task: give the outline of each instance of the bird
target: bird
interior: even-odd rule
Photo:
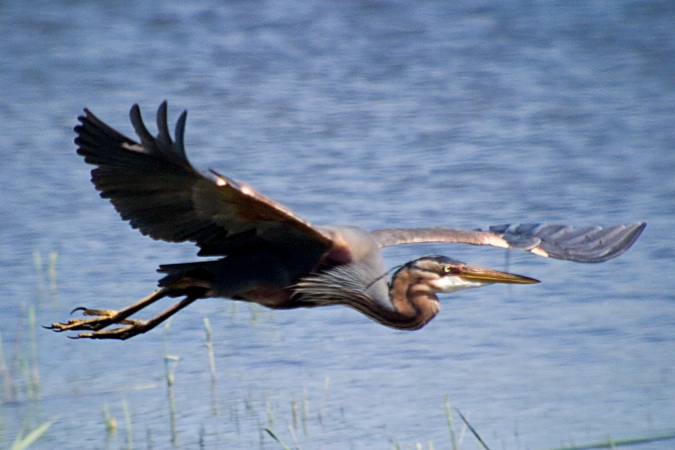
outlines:
[[[405,263],[394,269],[390,279],[381,254],[382,248],[396,245],[431,242],[472,244],[527,251],[538,256],[587,263],[602,262],[617,257],[633,245],[647,225],[641,221],[628,225],[576,227],[535,223],[507,224],[472,230],[441,227],[380,229],[371,231],[352,225],[314,226],[283,205],[259,193],[247,184],[235,181],[213,170],[197,170],[187,159],[184,144],[187,110],[179,116],[172,139],[168,128],[167,105],[166,100],[159,105],[156,117],[158,133],[154,137],[146,128],[137,103],[130,110],[131,123],[140,142],[134,141],[109,126],[85,108],[75,128],[77,151],[92,166],[91,180],[102,198],[108,199],[123,219],[144,235],[167,242],[193,242],[199,249],[197,256],[217,258],[191,262],[159,265],[158,272],[164,275],[158,282],[158,288],[148,296],[121,310],[76,308],[70,313],[80,312],[83,317],[45,326],[57,332],[76,331],[72,338],[124,340],[145,333],[199,299],[216,297],[255,303],[273,309],[306,308],[339,305],[350,307],[378,323],[399,330],[416,330],[425,326],[440,310],[439,294],[498,283],[531,284],[540,282],[534,278],[470,265],[443,255],[428,255]],[[166,310],[145,321],[133,316],[154,302],[166,297],[180,299]]]

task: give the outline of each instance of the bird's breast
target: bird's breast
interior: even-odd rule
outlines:
[[[292,293],[288,290],[283,290],[267,288],[258,288],[239,294],[237,297],[243,300],[259,304],[266,307],[274,309],[281,309],[288,308],[291,302],[290,300]]]

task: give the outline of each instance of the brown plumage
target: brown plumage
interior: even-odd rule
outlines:
[[[76,128],[78,152],[90,164],[96,166],[92,171],[92,181],[103,197],[109,199],[122,218],[146,236],[170,242],[192,241],[200,248],[198,256],[218,256],[217,260],[161,265],[159,271],[165,275],[159,282],[159,290],[131,306],[119,311],[77,308],[86,318],[51,324],[54,331],[83,330],[77,337],[99,339],[126,339],[149,330],[198,299],[208,297],[222,297],[252,302],[276,309],[338,305],[348,306],[389,327],[409,330],[420,329],[438,313],[440,304],[436,294],[495,283],[536,284],[532,278],[471,266],[444,256],[425,256],[402,265],[388,280],[379,249],[387,246],[425,242],[461,243],[524,250],[540,256],[583,262],[602,262],[620,255],[632,245],[646,226],[640,222],[626,226],[572,228],[564,225],[525,224],[490,227],[487,231],[441,228],[365,230],[354,226],[314,226],[278,203],[260,194],[245,184],[236,182],[214,171],[200,172],[188,162],[183,143],[186,111],[178,118],[173,141],[168,131],[166,101],[160,105],[157,115],[158,135],[153,137],[144,125],[138,105],[131,107],[130,118],[140,144],[112,129],[87,110]],[[165,297],[181,297],[180,301],[161,314],[146,321],[130,318],[145,307]]]

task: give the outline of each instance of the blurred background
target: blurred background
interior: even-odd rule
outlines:
[[[675,253],[672,236],[675,225],[675,2],[663,1],[564,2],[560,1],[374,1],[90,2],[70,1],[0,2],[0,296],[0,449],[39,436],[30,448],[283,448],[480,448],[457,415],[459,409],[492,449],[544,449],[602,442],[653,441],[629,448],[672,448],[673,441],[654,441],[675,432]],[[152,131],[157,105],[168,99],[171,123],[187,108],[186,148],[193,164],[246,182],[316,224],[349,223],[369,228],[443,225],[472,228],[511,222],[557,222],[582,225],[649,222],[644,235],[626,255],[601,265],[573,264],[493,249],[427,245],[388,249],[384,255],[389,268],[425,254],[442,253],[471,263],[539,278],[539,286],[494,286],[443,297],[443,310],[425,329],[413,333],[386,329],[346,307],[276,312],[226,300],[200,301],[176,316],[170,325],[126,342],[77,342],[39,327],[65,319],[74,307],[120,308],[154,290],[157,264],[195,260],[196,248],[153,241],[128,227],[89,182],[89,168],[75,153],[73,127],[84,106],[118,130],[134,138],[127,111],[138,102]],[[204,318],[208,318],[213,339],[210,348]]]

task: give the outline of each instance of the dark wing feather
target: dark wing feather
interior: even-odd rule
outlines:
[[[372,232],[380,247],[405,244],[429,242],[448,242],[490,246],[523,250],[542,256],[565,260],[590,263],[603,262],[618,256],[631,247],[646,227],[646,223],[638,222],[630,225],[619,225],[607,227],[598,226],[575,228],[565,225],[527,224],[509,224],[490,227],[488,231],[441,228],[401,229],[388,229],[376,230]]]
[[[182,113],[176,125],[174,142],[169,135],[167,119],[167,105],[164,101],[160,106],[157,115],[158,136],[153,137],[143,123],[138,105],[133,106],[130,113],[131,122],[142,143],[137,143],[111,128],[85,109],[85,115],[79,118],[81,125],[76,126],[78,153],[84,157],[86,162],[97,166],[92,172],[92,181],[103,197],[109,199],[125,221],[150,237],[171,242],[192,241],[202,248],[200,254],[223,255],[240,248],[250,246],[286,246],[300,243],[318,252],[331,246],[330,238],[281,205],[257,193],[249,187],[232,181],[213,172],[204,174],[193,168],[186,156],[183,141],[186,113]]]

